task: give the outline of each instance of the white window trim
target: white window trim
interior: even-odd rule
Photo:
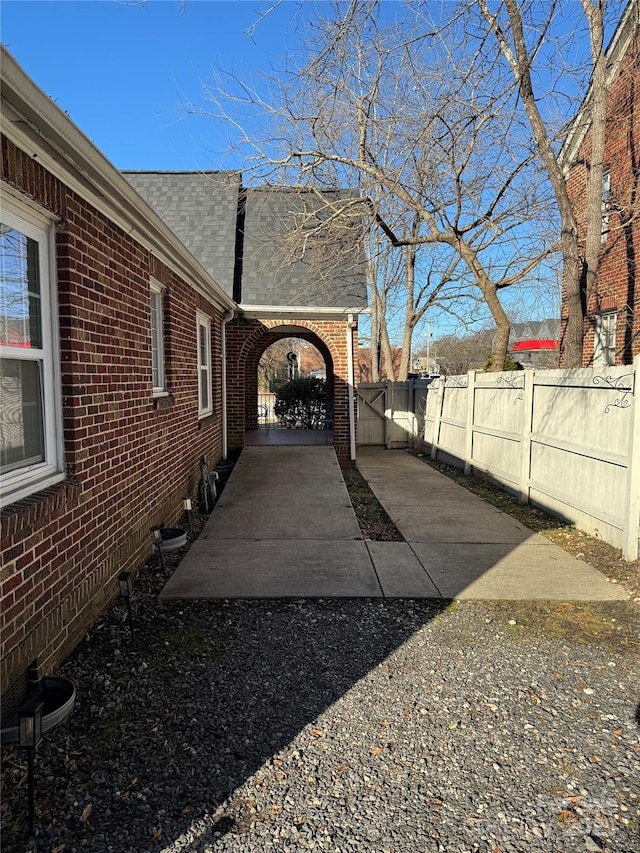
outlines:
[[[211,342],[211,318],[207,315],[197,310],[196,315],[196,339],[197,361],[198,383],[198,414],[199,418],[207,417],[213,413],[213,404]],[[201,363],[200,356],[200,339],[201,329],[205,329],[207,337],[206,358],[206,364]],[[208,407],[202,407],[201,403],[202,397],[203,375],[208,387]]]
[[[156,312],[159,318],[158,343],[158,355],[160,384],[153,385],[152,392],[154,398],[168,396],[168,392],[166,384],[166,370],[165,353],[164,330],[164,304],[165,288],[158,282],[154,278],[150,280],[150,298],[159,297],[159,308]],[[152,378],[153,376],[153,349],[152,350]],[[153,329],[151,327],[152,343],[153,348]]]
[[[600,368],[610,367],[615,365],[617,326],[617,310],[611,310],[609,311],[604,311],[596,315],[594,319],[594,343],[593,366]],[[606,341],[604,337],[605,334],[604,323],[611,320],[613,326],[612,345],[605,346]],[[609,354],[612,353],[613,361],[609,361]]]
[[[38,242],[38,254],[41,291],[42,347],[38,349],[0,345],[0,357],[36,361],[42,363],[44,450],[44,461],[23,467],[3,474],[0,490],[1,505],[6,506],[65,479],[59,341],[57,291],[55,272],[55,248],[54,229],[55,217],[28,204],[22,203],[14,195],[3,192],[1,221]]]

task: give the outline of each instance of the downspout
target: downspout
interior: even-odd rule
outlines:
[[[230,309],[229,314],[223,320],[221,326],[221,351],[222,369],[221,384],[222,406],[222,459],[226,461],[228,454],[228,439],[227,416],[227,370],[226,347],[226,324],[236,316],[236,309]]]
[[[353,318],[353,314],[348,314],[347,339],[347,351],[348,385],[349,417],[350,445],[350,458],[353,463],[356,459],[355,413],[354,408],[354,368],[353,345],[353,329],[354,323]]]

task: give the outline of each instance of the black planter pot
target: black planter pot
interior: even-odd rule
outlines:
[[[178,528],[163,528],[161,531],[162,540],[158,546],[163,553],[178,550],[187,544],[187,535],[186,530]]]
[[[75,707],[76,693],[74,682],[67,678],[56,676],[44,676],[37,684],[29,697],[43,703],[42,730],[43,735],[65,721],[70,715]],[[18,716],[16,711],[6,722],[0,733],[1,742],[5,744],[18,742]]]

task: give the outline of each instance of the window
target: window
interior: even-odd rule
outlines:
[[[609,231],[609,221],[611,198],[611,180],[610,167],[604,167],[602,178],[601,222],[601,241],[605,244]]]
[[[211,359],[211,322],[209,317],[198,312],[197,319],[198,376],[199,416],[203,417],[212,413],[213,409],[212,400]]]
[[[2,504],[8,504],[63,479],[61,413],[57,349],[56,301],[51,279],[52,257],[51,220],[43,214],[4,195],[0,224],[0,471],[2,475]]]
[[[617,312],[613,311],[609,311],[595,316],[595,337],[593,363],[595,367],[603,367],[615,365]]]
[[[152,379],[154,396],[166,395],[165,374],[164,343],[163,320],[164,314],[163,310],[164,296],[163,288],[156,282],[152,281],[150,287],[151,344],[152,362]]]

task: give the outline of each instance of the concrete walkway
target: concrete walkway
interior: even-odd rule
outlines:
[[[246,447],[199,539],[195,541],[161,593],[163,599],[353,597],[599,600],[625,599],[623,590],[607,582],[604,576],[407,453],[376,448],[359,448],[357,466],[404,536],[406,542],[370,542],[362,539],[333,447]]]

